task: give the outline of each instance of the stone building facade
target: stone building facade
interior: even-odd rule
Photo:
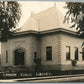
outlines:
[[[34,66],[36,65],[34,61],[34,58],[38,58],[41,59],[41,64],[40,66],[41,70],[45,71],[45,70],[49,71],[47,70],[83,70],[84,68],[84,56],[79,52],[82,52],[82,48],[81,46],[82,44],[84,39],[79,36],[75,31],[76,30],[70,30],[69,27],[70,25],[66,23],[63,23],[63,18],[64,20],[62,13],[58,10],[56,6],[55,6],[48,9],[37,14],[33,14],[29,17],[28,21],[24,24],[21,31],[16,33],[10,38],[5,42],[2,42],[1,45],[1,66],[15,66],[20,65],[29,67],[29,70],[33,70]],[[70,60],[76,60],[77,62],[76,66],[74,68],[72,65],[72,61]],[[25,29],[25,31],[22,30]]]

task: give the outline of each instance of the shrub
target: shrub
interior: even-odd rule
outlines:
[[[72,66],[76,66],[77,62],[76,60],[71,60]]]

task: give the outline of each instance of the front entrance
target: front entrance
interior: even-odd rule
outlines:
[[[14,52],[14,61],[15,65],[24,65],[24,50],[22,49],[16,49]]]

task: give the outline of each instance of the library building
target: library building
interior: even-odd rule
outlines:
[[[46,70],[80,70],[84,70],[84,55],[80,53],[83,52],[84,52],[83,43],[84,45],[84,39],[79,36],[76,32],[75,28],[71,28],[70,30],[70,24],[66,23],[63,23],[64,17],[64,16],[56,6],[56,5],[53,6],[45,10],[38,13],[36,13],[32,12],[30,16],[24,25],[22,26],[20,31],[16,33],[13,34],[6,42],[2,42],[1,45],[1,66],[25,66],[29,68],[29,70],[33,70],[33,69],[36,64],[34,61],[35,58],[39,58],[41,60],[40,62],[40,66],[41,70],[45,71]],[[75,67],[72,66],[72,60],[74,60],[77,62]]]

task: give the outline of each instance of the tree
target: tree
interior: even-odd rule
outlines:
[[[66,2],[66,4],[65,8],[69,9],[68,10],[65,16],[64,22],[67,22],[65,21],[70,22],[74,24],[70,27],[71,28],[75,27],[77,31],[78,29],[78,32],[77,33],[81,35],[83,38],[84,36],[84,3],[82,2]]]
[[[16,24],[17,25],[19,21],[21,16],[21,12],[20,5],[17,1],[0,1],[0,35],[1,33],[0,41],[7,41],[7,40],[12,34],[16,28]]]

